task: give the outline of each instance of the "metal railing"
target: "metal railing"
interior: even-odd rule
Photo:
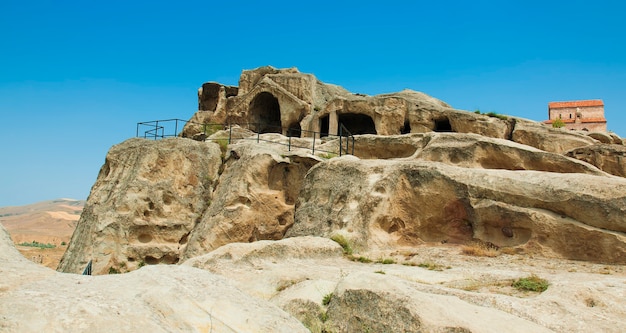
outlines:
[[[192,124],[200,126],[204,135],[203,140],[225,140],[225,138],[216,138],[212,139],[208,137],[220,130],[228,130],[228,142],[229,144],[236,140],[254,140],[258,143],[265,142],[287,146],[290,152],[293,148],[310,149],[313,155],[317,151],[341,156],[345,154],[354,154],[355,139],[351,133],[343,124],[339,124],[339,131],[338,135],[331,135],[327,133],[304,130],[297,128],[283,128],[279,126],[274,126],[263,123],[231,123],[227,124],[211,123],[197,123],[179,119],[167,119],[165,120],[160,120],[137,123],[136,136],[154,140],[172,137],[176,137],[182,134],[182,130],[186,124]],[[287,139],[286,143],[282,140],[271,140],[263,137],[262,134],[276,133],[286,135]],[[233,128],[243,128],[255,133],[257,135],[245,136],[239,136],[233,133]],[[320,148],[324,145],[330,146],[329,142],[338,137],[339,144],[338,149],[328,150],[328,148]]]

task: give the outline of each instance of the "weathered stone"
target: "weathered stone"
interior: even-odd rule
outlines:
[[[428,143],[412,157],[416,159],[443,163],[462,167],[473,168],[519,170],[531,170],[562,173],[583,173],[597,175],[607,175],[591,165],[564,156],[560,154],[551,153],[507,140],[490,138],[474,134],[444,133],[429,133],[424,136],[424,141]]]
[[[513,229],[517,246],[532,246],[537,243],[559,253],[566,258],[584,258],[588,260],[626,263],[626,224],[623,217],[626,210],[626,182],[620,178],[579,174],[574,177],[565,174],[531,171],[490,170],[461,168],[433,162],[398,160],[360,160],[345,157],[318,164],[308,172],[296,206],[295,224],[287,233],[288,237],[306,235],[328,236],[340,231],[355,244],[355,248],[368,249],[413,246],[426,242],[450,242],[463,243],[475,238],[501,246],[511,245],[506,233],[494,234],[493,230],[501,230],[506,227]],[[535,213],[533,223],[547,223],[551,228],[532,228],[524,214],[519,214],[518,207],[532,211],[544,211],[548,214],[544,219]],[[501,204],[489,218],[476,210],[486,199]],[[575,237],[564,237],[557,243],[549,240],[553,233],[562,233],[571,236],[572,225],[581,225]],[[601,243],[593,253],[584,253],[587,248],[578,245],[580,239]],[[560,220],[555,220],[552,216],[565,216]]]
[[[232,145],[231,149],[236,151],[239,159],[227,159],[210,205],[190,236],[190,240],[185,253],[185,258],[191,258],[232,242],[250,242],[271,239],[282,239],[285,233],[293,224],[294,206],[306,172],[320,160],[301,153],[284,151],[281,145],[273,144],[259,145],[252,141],[241,141],[237,144]]]
[[[592,132],[587,134],[590,137],[600,142],[600,143],[609,144],[613,143],[613,139],[608,133],[598,132]]]
[[[512,140],[516,142],[534,147],[543,150],[560,154],[575,148],[587,146],[597,143],[595,139],[579,133],[562,129],[558,129],[550,128],[538,123],[528,122],[522,122],[518,121],[512,133]]]
[[[131,139],[112,147],[93,187],[75,231],[58,269],[64,272],[81,273],[89,260],[93,260],[93,274],[102,274],[111,271],[122,271],[132,270],[144,264],[177,263],[185,248],[190,232],[201,218],[202,214],[211,198],[213,187],[217,180],[221,162],[219,145],[213,143],[174,138],[157,141],[141,139]]]
[[[507,313],[464,302],[454,297],[424,293],[415,289],[411,284],[391,276],[369,273],[356,273],[348,276],[340,281],[330,300],[326,330],[334,332],[492,332],[553,332],[528,320],[513,316]]]
[[[81,330],[93,332],[138,332],[142,331],[159,332],[307,332],[300,322],[270,303],[250,296],[236,288],[224,278],[192,267],[169,265],[146,267],[130,273],[104,276],[91,276],[59,273],[26,260],[15,250],[4,228],[0,225],[0,319],[0,332],[63,332]]]
[[[565,155],[591,164],[606,172],[616,176],[626,177],[626,147],[622,145],[610,144],[597,144],[595,145],[576,148],[565,153]]]

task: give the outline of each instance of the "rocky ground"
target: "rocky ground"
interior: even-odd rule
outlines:
[[[14,249],[4,233],[0,248],[0,330],[9,332],[62,331],[85,329],[96,332],[149,330],[154,331],[236,332],[403,332],[623,332],[626,328],[626,308],[622,305],[626,292],[626,272],[623,266],[539,257],[523,253],[508,254],[479,245],[425,244],[417,247],[348,255],[337,242],[321,237],[298,237],[275,241],[260,241],[252,243],[232,243],[178,265],[146,266],[130,273],[99,276],[85,276],[55,272],[26,260]],[[548,281],[549,285],[545,292],[521,291],[511,286],[514,281],[533,275]]]

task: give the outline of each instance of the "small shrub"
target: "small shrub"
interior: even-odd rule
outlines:
[[[485,114],[490,117],[494,117],[503,120],[507,120],[508,118],[507,116],[495,113],[496,112],[489,112]]]
[[[202,126],[202,130],[205,135],[209,136],[223,129],[223,125],[221,124],[203,124]]]
[[[353,257],[352,259],[353,261],[357,261],[363,263],[371,263],[372,261],[372,260],[368,258],[363,256],[358,256],[360,257]]]
[[[378,263],[385,264],[395,264],[395,260],[390,258],[386,258],[382,259],[380,259],[376,262]]]
[[[565,126],[565,124],[561,118],[556,118],[558,119],[553,120],[552,125],[553,128],[561,128]]]
[[[335,153],[321,153],[323,154],[319,154],[319,156],[326,159],[330,159],[339,156]]]
[[[113,267],[110,267],[108,271],[108,274],[120,274],[120,271],[117,269]]]
[[[138,264],[138,268],[140,268],[146,265],[145,261],[141,260]]]
[[[64,241],[62,241],[61,244],[61,246],[65,246],[67,243]]]
[[[322,303],[324,306],[328,306],[333,296],[333,293],[328,293],[330,294],[326,294],[323,298]]]
[[[331,241],[332,240],[338,243],[343,249],[344,254],[348,255],[352,255],[353,251],[347,239],[342,235],[336,234],[331,237]]]
[[[512,283],[512,287],[513,287],[521,291],[526,291],[541,292],[546,291],[549,285],[548,281],[537,276],[533,274],[528,277],[522,278],[516,280]]]
[[[478,109],[473,112],[476,114],[481,114],[481,111]]]
[[[386,274],[384,271],[380,270],[373,272],[379,274],[384,274],[382,275]]]
[[[321,314],[320,312],[319,318],[322,322],[323,323],[327,321],[328,319],[328,313],[326,312],[322,312]]]
[[[489,247],[487,245],[480,243],[471,243],[473,244],[464,245],[461,249],[462,253],[468,255],[474,256],[489,257],[496,257],[500,254],[497,248]]]
[[[429,270],[441,271],[443,270],[443,266],[440,265],[433,262],[427,261],[429,262],[424,262],[417,265],[418,267],[425,268]]]

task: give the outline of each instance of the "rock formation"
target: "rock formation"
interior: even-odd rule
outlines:
[[[622,178],[579,174],[562,174],[550,172],[473,169],[422,161],[360,160],[347,156],[316,165],[308,173],[296,207],[296,223],[287,233],[287,237],[305,235],[330,236],[334,233],[343,233],[360,249],[389,248],[418,245],[424,242],[447,242],[464,243],[476,238],[500,247],[522,247],[531,252],[541,248],[544,254],[557,253],[564,258],[626,263],[626,244],[624,216],[626,209],[626,180]]]
[[[461,245],[477,244],[515,254],[505,259],[496,258],[488,264],[503,264],[492,277],[508,285],[523,272],[532,273],[527,260],[543,260],[546,273],[552,261],[564,267],[563,258],[608,264],[626,264],[626,188],[622,140],[617,136],[559,130],[526,119],[456,110],[444,102],[414,90],[374,96],[351,93],[293,69],[262,68],[242,72],[238,88],[207,82],[199,91],[199,108],[179,138],[156,141],[134,138],[111,148],[58,270],[77,273],[92,259],[95,274],[133,271],[144,265],[183,263],[224,276],[250,296],[272,302],[315,331],[457,331],[461,332],[524,331],[582,331],[594,329],[622,331],[626,326],[618,309],[609,314],[615,325],[603,324],[592,314],[579,314],[589,306],[619,304],[611,292],[585,282],[601,278],[592,275],[576,278],[576,282],[554,282],[558,295],[545,292],[536,301],[506,296],[475,294],[463,289],[481,271],[453,271],[440,279],[423,273],[413,258],[421,251],[440,251],[457,265],[466,266],[467,257],[456,260]],[[154,273],[175,280],[192,268],[162,265],[134,271],[116,282],[131,284]],[[409,265],[392,268],[393,276],[382,276],[358,260],[389,255]],[[179,280],[193,286],[184,302],[200,302],[204,280],[221,285],[213,275]],[[355,255],[346,257],[339,246],[326,238],[340,236]],[[557,311],[540,304],[545,301],[563,304]],[[507,271],[512,260],[524,261],[514,272]],[[592,291],[568,295],[568,286]],[[580,315],[584,324],[561,323],[561,317],[577,322]],[[171,311],[160,304],[146,311]],[[603,301],[592,297],[589,293],[602,293]],[[0,314],[18,315],[5,307]],[[222,298],[207,290],[206,298]],[[618,266],[606,266],[622,275]],[[565,268],[558,273],[570,278]]]
[[[606,172],[621,177],[626,177],[626,146],[615,144],[597,144],[589,146],[581,147],[570,150],[564,155],[589,163]]]
[[[221,153],[218,145],[211,142],[199,142],[174,138],[152,142],[144,139],[131,139],[111,149],[94,185],[72,238],[59,266],[59,271],[81,273],[88,261],[93,260],[93,273],[121,272],[133,270],[145,264],[172,264],[177,263],[185,248],[191,231],[202,218],[203,213],[211,199],[221,163]]]
[[[62,332],[82,330],[93,332],[135,332],[147,330],[151,332],[183,332],[308,332],[300,322],[270,303],[250,296],[233,286],[224,278],[206,271],[186,266],[151,266],[126,274],[102,276],[90,276],[59,273],[35,264],[25,259],[15,250],[5,229],[0,225],[0,332]]]

